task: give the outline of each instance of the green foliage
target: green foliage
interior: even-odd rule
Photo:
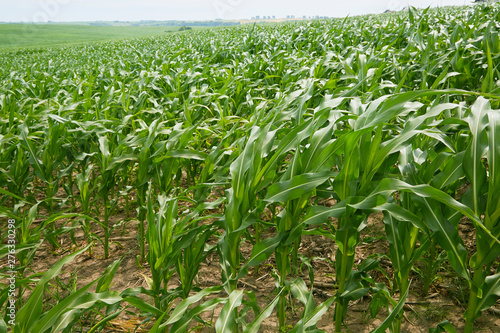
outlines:
[[[467,288],[466,332],[472,332],[475,320],[499,299],[500,275],[493,269],[500,252],[500,111],[498,19],[500,7],[494,6],[416,10],[387,15],[201,30],[126,41],[0,53],[0,217],[15,219],[18,286],[20,293],[17,332],[67,331],[85,312],[97,315],[90,331],[105,330],[106,323],[130,306],[143,313],[153,332],[187,332],[197,325],[214,327],[217,332],[257,332],[262,322],[276,311],[279,331],[318,332],[320,320],[332,307],[336,333],[343,330],[351,302],[371,294],[370,313],[374,318],[385,307],[389,315],[374,332],[400,332],[405,300],[416,284],[409,285],[412,272],[419,272],[427,291],[443,264],[451,266]],[[66,262],[86,250],[91,257],[102,243],[105,259],[113,256],[110,243],[118,225],[137,221],[138,265],[150,271],[144,275],[148,286],[112,292],[112,280],[120,261],[113,263],[96,283],[96,293],[87,293],[92,283],[59,300],[54,308],[43,314],[43,294]],[[334,295],[317,306],[313,293],[315,287],[314,264],[300,250],[304,235],[325,236],[335,242]],[[27,276],[37,249],[46,242],[57,248],[61,234],[69,233],[75,246],[79,227],[83,232],[80,248],[46,271],[32,291],[28,289],[40,274]],[[382,232],[390,251],[356,263],[358,247],[374,212],[383,216]],[[264,304],[251,292],[243,291],[240,281],[263,263],[272,265],[277,291]],[[222,269],[220,285],[202,288],[198,282],[199,267],[215,249]],[[467,248],[458,226],[461,219],[472,226],[476,241],[475,248]],[[299,321],[290,324],[288,305],[294,301],[302,307]],[[389,277],[374,258],[389,257],[394,275]],[[298,277],[300,260],[309,268],[310,287]],[[431,332],[455,331],[445,320]],[[385,274],[387,285],[372,279],[373,271]],[[241,255],[243,241],[253,245],[250,256]],[[207,321],[203,314],[218,309],[218,317]],[[2,224],[0,240],[7,244],[8,230]],[[1,246],[0,257],[9,257],[9,246]],[[175,288],[168,287],[174,275],[181,284]],[[1,290],[0,303],[5,304],[8,292]],[[3,311],[0,329],[4,329],[7,317]],[[124,209],[127,221],[116,221]]]

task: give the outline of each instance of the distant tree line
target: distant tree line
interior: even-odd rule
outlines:
[[[89,22],[89,25],[96,26],[174,26],[178,27],[197,26],[226,26],[239,25],[239,22],[231,22],[219,20],[203,21],[179,21],[175,20],[165,21],[143,20],[141,21],[101,21]]]
[[[130,25],[135,26],[180,26],[178,27],[187,26],[224,26],[239,25],[239,22],[229,22],[220,20],[204,21],[178,21],[174,20],[170,21],[157,21],[143,20],[138,22],[130,22]]]

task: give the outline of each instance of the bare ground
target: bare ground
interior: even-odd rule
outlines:
[[[89,257],[86,253],[79,256],[71,263],[65,266],[60,278],[64,284],[69,284],[70,280],[76,278],[78,288],[100,277],[107,267],[115,260],[126,255],[115,276],[112,290],[122,291],[126,289],[140,286],[148,288],[145,277],[150,276],[148,264],[142,262],[142,269],[138,266],[136,257],[139,253],[136,237],[137,224],[135,220],[131,220],[122,228],[117,228],[111,238],[110,259],[103,259],[103,251],[100,245],[95,246],[93,257]],[[421,283],[418,276],[412,276],[412,290],[405,305],[405,317],[402,332],[425,332],[447,318],[460,332],[464,324],[463,315],[465,310],[464,297],[466,290],[452,271],[441,271],[442,278],[432,285],[427,297],[420,295]],[[314,292],[316,303],[319,304],[335,294],[334,281],[334,255],[336,248],[334,242],[329,237],[308,235],[303,237],[299,252],[309,258],[317,258],[311,260],[314,271],[315,281]],[[273,256],[266,263],[262,264],[257,272],[251,270],[247,276],[240,281],[239,287],[245,290],[254,292],[262,307],[272,300],[275,289],[275,279],[272,274]],[[370,298],[368,296],[351,304],[347,316],[347,327],[350,332],[369,332],[380,325],[388,313],[381,311],[375,319],[370,318],[369,307]],[[379,214],[369,218],[369,222],[364,234],[371,237],[369,242],[361,242],[356,251],[356,262],[359,263],[371,254],[380,253],[388,254],[388,245],[383,236],[383,223]],[[35,272],[43,272],[47,270],[64,255],[77,248],[71,242],[68,236],[61,238],[61,249],[54,252],[45,244],[38,250],[31,269]],[[221,285],[219,258],[217,252],[212,252],[201,266],[197,286],[203,288]],[[140,325],[142,317],[125,314],[116,320],[112,321],[113,327],[109,326],[105,332],[127,332],[141,326],[143,331],[147,331],[151,324]],[[500,332],[500,316],[496,309],[484,313],[477,323],[477,328],[482,332]],[[329,332],[334,332],[332,307],[320,321],[317,327]],[[261,326],[261,332],[277,332],[277,315],[272,314]],[[294,302],[294,306],[289,308],[289,323],[292,325],[299,320],[302,308],[298,302]],[[243,257],[249,258],[252,248],[250,242],[245,241],[242,246]],[[85,245],[83,233],[79,230],[74,234],[79,248]],[[390,277],[392,273],[390,261],[382,259],[381,266]],[[204,316],[205,320],[216,319],[221,307]],[[372,277],[379,282],[387,282],[387,278],[375,271]],[[299,272],[299,276],[310,285],[306,267]],[[174,290],[180,283],[175,275],[168,286]],[[113,217],[110,223],[114,223],[125,220],[124,213]],[[464,234],[470,247],[473,243],[472,235]],[[202,328],[199,332],[212,332],[213,328]],[[463,230],[472,231],[465,221]],[[61,295],[70,292],[61,288]],[[273,235],[269,232],[262,237],[268,237]],[[50,308],[50,301],[45,304]]]

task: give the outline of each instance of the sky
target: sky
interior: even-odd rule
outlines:
[[[256,16],[274,16],[281,18],[291,14],[296,17],[309,16],[316,16],[341,17],[374,13],[380,13],[388,9],[393,10],[399,10],[408,5],[422,8],[430,6],[465,5],[471,4],[474,0],[339,0],[209,0],[66,0],[0,0],[0,22],[30,22],[39,23],[51,21],[58,22],[87,21],[115,21],[164,20],[185,20],[244,19]]]

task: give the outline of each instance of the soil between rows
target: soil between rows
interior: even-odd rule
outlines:
[[[85,252],[65,266],[59,277],[62,285],[74,283],[79,288],[99,278],[113,261],[125,256],[114,278],[111,290],[122,291],[128,288],[141,287],[148,288],[146,277],[151,277],[147,262],[141,263],[142,269],[138,266],[136,256],[140,253],[137,241],[137,221],[126,217],[125,211],[120,211],[110,218],[110,224],[120,224],[111,235],[110,258],[105,260],[102,246],[98,243],[91,258]],[[460,333],[464,324],[463,315],[467,301],[465,281],[458,279],[449,265],[445,265],[438,273],[439,277],[431,286],[427,298],[421,294],[422,282],[418,274],[412,273],[412,287],[405,306],[405,315],[402,326],[402,332],[426,332],[444,320],[449,320]],[[335,272],[334,265],[336,246],[333,240],[324,236],[304,235],[298,252],[305,258],[309,258],[314,274],[314,297],[317,305],[335,294],[334,276]],[[238,286],[243,290],[253,292],[259,301],[262,309],[275,297],[275,280],[273,276],[274,254],[256,270],[250,269],[248,275],[241,279]],[[388,244],[384,236],[384,226],[381,212],[369,217],[367,226],[362,233],[361,242],[357,247],[355,265],[374,254],[388,254]],[[369,332],[379,326],[388,314],[383,308],[375,319],[370,317],[370,294],[350,304],[346,319],[348,332]],[[45,272],[62,257],[86,245],[83,231],[76,229],[75,236],[78,246],[73,245],[68,234],[60,238],[61,248],[54,252],[46,242],[37,252],[31,268],[33,272]],[[103,332],[147,332],[153,323],[142,323],[145,318],[136,311],[129,309],[105,328]],[[221,285],[221,271],[218,254],[215,250],[209,254],[205,262],[201,264],[198,277],[195,286],[201,289]],[[500,332],[500,311],[494,307],[490,310],[485,312],[477,322],[477,329],[482,332],[493,333]],[[389,258],[381,258],[380,265],[386,275],[379,271],[371,271],[374,281],[389,284],[388,277],[392,278],[393,272]],[[474,229],[466,219],[462,219],[460,225],[462,238],[469,251],[474,249]],[[203,315],[203,319],[213,323],[212,327],[196,327],[195,332],[215,332],[214,326],[222,305]],[[291,327],[300,319],[302,306],[296,299],[288,307],[288,321]],[[317,327],[328,332],[334,332],[333,305],[319,322]],[[277,317],[275,312],[264,321],[260,328],[260,332],[277,332]],[[252,244],[246,240],[241,245],[242,256],[249,259],[252,249]],[[310,287],[308,269],[306,265],[302,265],[298,275]],[[62,297],[71,292],[54,283],[52,287],[54,293],[58,289]],[[169,283],[169,289],[175,289],[180,283],[175,274]],[[273,237],[272,228],[265,231],[261,238]],[[47,309],[55,303],[47,292],[49,300],[45,302]],[[143,295],[139,296],[153,304],[153,300]],[[214,245],[218,240],[213,236],[209,241]]]

